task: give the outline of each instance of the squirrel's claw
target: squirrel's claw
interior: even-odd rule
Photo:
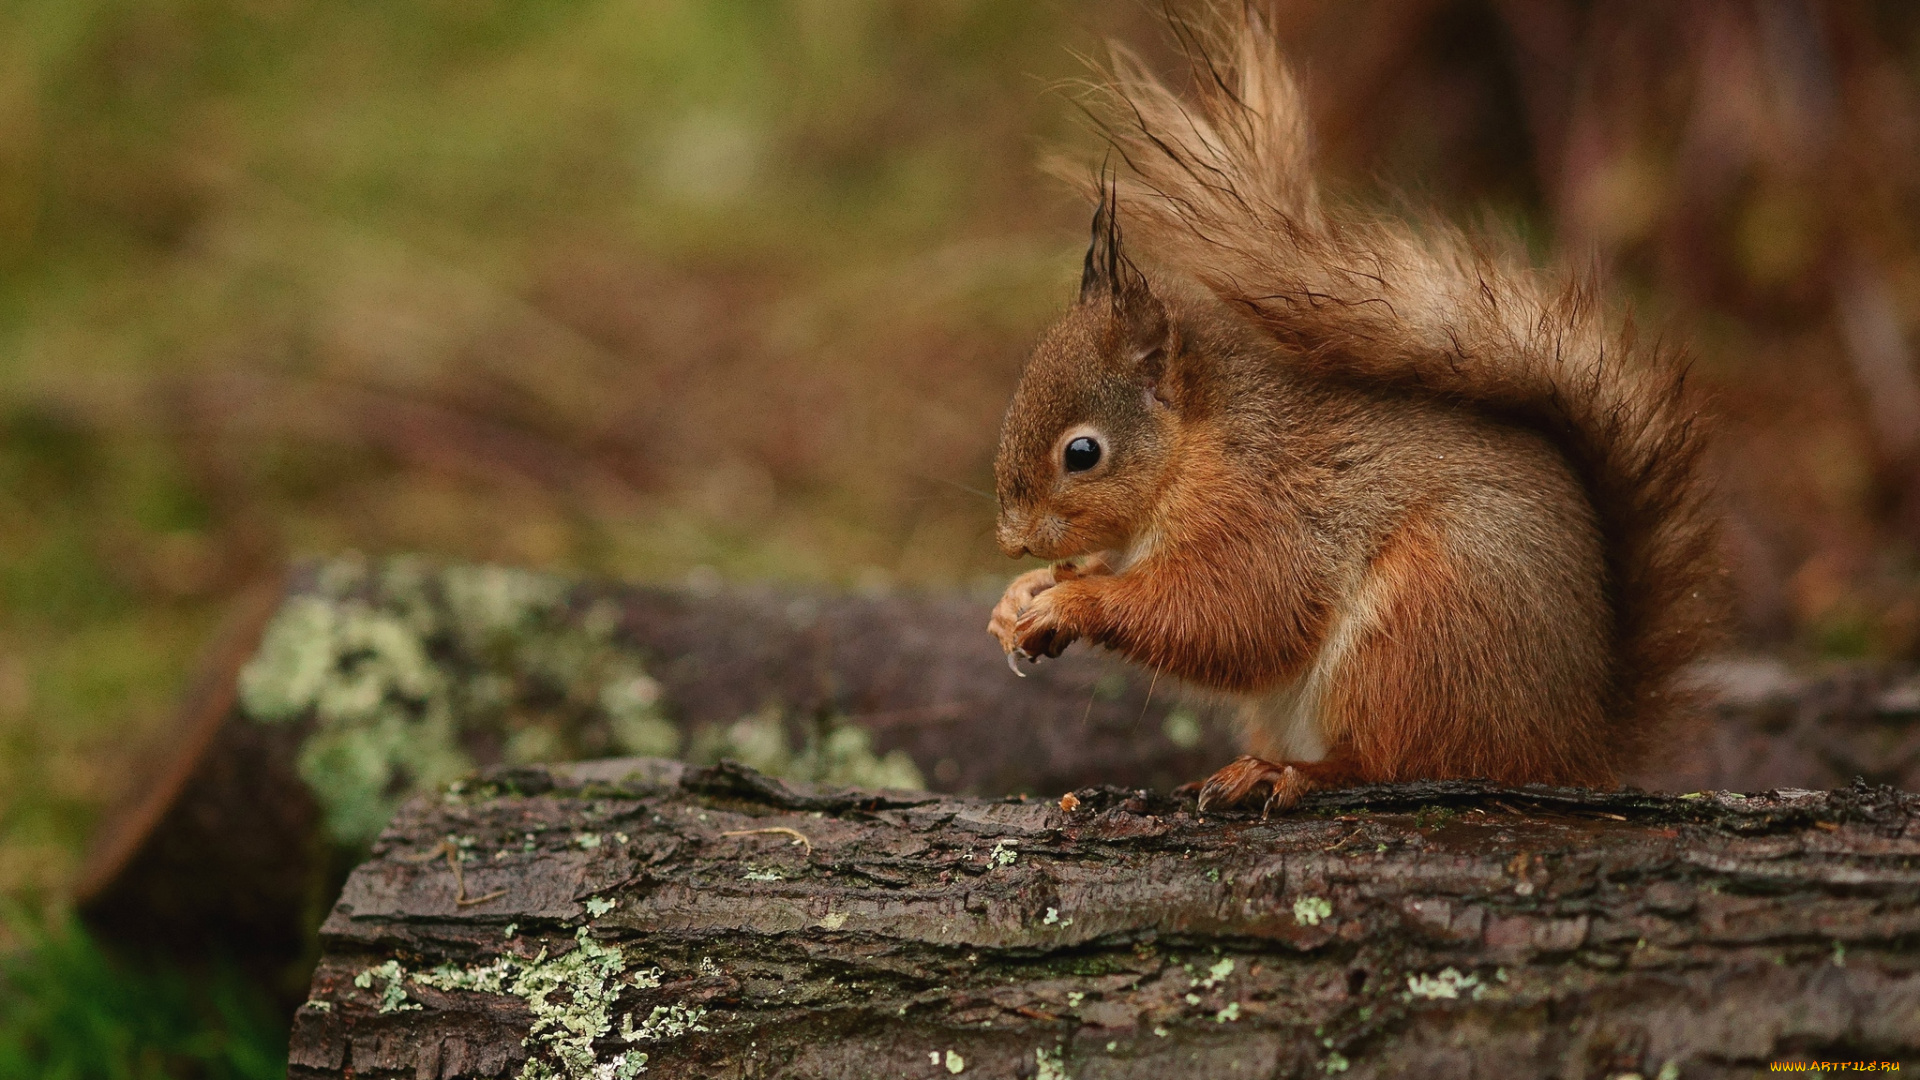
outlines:
[[[1290,764],[1270,762],[1250,755],[1243,755],[1208,778],[1199,788],[1197,810],[1203,814],[1212,809],[1226,809],[1248,805],[1263,789],[1266,793],[1261,809],[1263,820],[1274,810],[1290,809],[1312,785],[1305,774]]]
[[[1079,635],[1059,623],[1055,607],[1049,601],[1049,594],[1042,594],[1019,616],[1012,629],[1011,638],[1022,657],[1036,663],[1042,659],[1058,658]]]

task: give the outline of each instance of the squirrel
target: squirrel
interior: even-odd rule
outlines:
[[[1312,790],[1379,782],[1478,777],[1500,782],[1612,787],[1687,700],[1683,668],[1713,638],[1719,617],[1716,528],[1700,464],[1707,439],[1677,351],[1640,343],[1629,320],[1611,329],[1591,281],[1534,270],[1514,243],[1470,235],[1434,219],[1400,220],[1323,201],[1312,177],[1302,94],[1260,18],[1249,9],[1204,45],[1188,34],[1196,88],[1183,98],[1117,45],[1095,116],[1127,170],[1078,181],[1097,202],[1077,301],[1037,342],[1004,418],[995,465],[998,544],[1009,557],[1038,556],[1055,564],[1016,577],[994,609],[988,629],[1014,661],[1056,656],[1076,639],[1107,647],[1161,675],[1237,700],[1247,752],[1200,785],[1199,807],[1287,807]]]

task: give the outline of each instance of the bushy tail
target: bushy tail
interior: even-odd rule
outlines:
[[[1630,738],[1644,737],[1677,703],[1679,669],[1705,645],[1719,608],[1714,529],[1700,473],[1704,436],[1685,386],[1685,365],[1672,351],[1638,346],[1630,325],[1611,330],[1590,282],[1556,280],[1529,268],[1513,245],[1475,239],[1437,221],[1409,222],[1324,206],[1312,182],[1306,115],[1299,90],[1260,18],[1250,11],[1209,35],[1185,31],[1196,84],[1184,98],[1153,77],[1132,53],[1116,48],[1097,114],[1127,169],[1115,196],[1130,239],[1166,268],[1191,275],[1300,355],[1297,363],[1328,378],[1434,396],[1539,430],[1557,442],[1589,488],[1608,552],[1618,662],[1612,713]]]

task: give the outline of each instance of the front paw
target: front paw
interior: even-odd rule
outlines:
[[[1003,651],[1012,654],[1021,648],[1017,626],[1022,616],[1034,603],[1036,599],[1057,584],[1054,567],[1045,567],[1024,573],[1011,582],[993,610],[988,627],[989,633],[1002,645]]]
[[[1014,648],[1030,657],[1056,658],[1081,635],[1062,620],[1057,590],[1039,594],[1015,622],[1011,632]]]

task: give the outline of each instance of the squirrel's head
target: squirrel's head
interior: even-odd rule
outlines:
[[[1181,362],[1179,324],[1138,267],[1122,253],[1114,192],[1104,185],[1078,298],[1072,309],[1044,334],[1027,365],[1003,423],[996,461],[997,542],[1006,554],[1058,559],[1127,546],[1143,527],[1166,468],[1179,420]]]

